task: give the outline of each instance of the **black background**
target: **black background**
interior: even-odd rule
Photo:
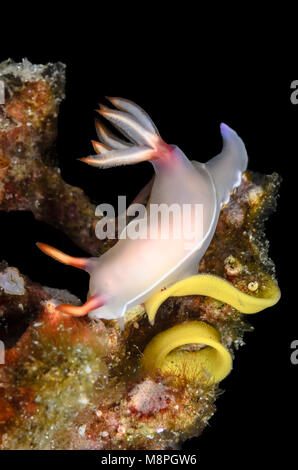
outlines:
[[[276,265],[282,298],[277,306],[249,318],[256,331],[245,336],[246,345],[236,353],[233,372],[220,386],[226,392],[217,399],[217,411],[201,437],[187,442],[183,446],[184,451],[198,451],[202,466],[223,464],[239,469],[245,464],[274,464],[278,459],[294,464],[297,417],[297,367],[290,363],[291,341],[298,339],[297,322],[297,309],[294,302],[296,291],[296,214],[297,186],[296,179],[298,107],[290,103],[290,83],[298,77],[298,71],[275,61],[269,67],[265,53],[257,63],[248,51],[248,62],[219,41],[214,50],[207,53],[208,61],[201,54],[206,45],[193,35],[183,40],[180,32],[176,38],[165,36],[152,44],[151,38],[143,42],[139,40],[139,31],[132,31],[131,36],[117,36],[117,30],[111,26],[110,36],[101,33],[100,20],[90,19],[92,28],[98,25],[97,33],[90,36],[87,30],[68,31],[67,26],[56,41],[46,35],[30,45],[20,39],[17,46],[2,48],[0,60],[10,57],[17,61],[26,56],[31,62],[41,63],[61,61],[67,64],[66,99],[61,106],[57,147],[64,179],[71,184],[81,186],[94,201],[115,203],[118,194],[127,194],[130,201],[150,178],[152,171],[149,163],[107,170],[103,173],[82,164],[75,159],[92,153],[90,139],[95,138],[94,120],[97,103],[104,100],[104,95],[127,97],[141,105],[152,117],[165,141],[178,145],[190,158],[204,162],[219,152],[221,147],[219,124],[225,122],[237,131],[245,142],[249,156],[249,169],[268,174],[277,171],[283,178],[277,212],[267,222],[266,231],[270,244],[270,254]],[[83,299],[87,290],[87,277],[82,273],[54,262],[37,251],[35,241],[43,241],[75,255],[83,254],[64,235],[34,220],[31,214],[0,214],[1,237],[0,256],[36,281],[53,287],[69,289]],[[154,25],[150,33],[154,36]]]

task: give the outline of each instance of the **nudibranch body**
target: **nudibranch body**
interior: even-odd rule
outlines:
[[[155,294],[177,282],[197,274],[199,262],[209,245],[215,230],[222,205],[228,202],[232,189],[240,184],[241,176],[247,165],[247,155],[244,144],[238,135],[225,124],[220,125],[223,139],[223,151],[205,164],[189,160],[179,148],[165,143],[161,138],[154,124],[145,112],[132,102],[118,98],[109,98],[117,110],[101,106],[100,114],[112,123],[130,142],[123,141],[114,136],[101,125],[97,123],[97,132],[103,143],[94,142],[94,147],[99,155],[89,157],[82,160],[96,167],[105,168],[117,165],[133,164],[142,161],[150,161],[153,165],[155,172],[154,184],[147,186],[146,191],[150,193],[145,222],[141,225],[139,219],[132,220],[122,232],[117,243],[107,252],[98,258],[82,259],[74,259],[46,245],[38,244],[41,249],[58,260],[88,270],[90,277],[89,300],[81,307],[62,305],[57,308],[61,311],[75,315],[89,314],[91,318],[123,319],[126,311],[141,303],[145,302]],[[182,217],[179,223],[180,235],[177,237],[174,215],[170,217],[167,236],[163,237],[160,217],[151,217],[154,208],[161,206],[181,208],[188,207],[188,220]],[[138,238],[128,237],[137,224],[139,232]],[[197,206],[202,208],[201,224],[197,223]]]

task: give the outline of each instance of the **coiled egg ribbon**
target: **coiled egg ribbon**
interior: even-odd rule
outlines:
[[[145,349],[141,364],[146,372],[151,372],[158,369],[163,373],[176,376],[183,375],[188,381],[198,381],[203,373],[209,382],[218,383],[228,375],[232,367],[232,357],[228,350],[222,345],[219,332],[209,324],[199,321],[193,321],[175,326],[156,335],[149,343]],[[167,289],[156,294],[146,302],[145,306],[149,321],[153,324],[158,309],[165,300],[172,296],[202,295],[211,297],[234,307],[242,313],[249,314],[256,313],[276,304],[280,297],[280,291],[277,284],[268,276],[265,281],[262,297],[247,294],[239,290],[226,280],[210,274],[198,274],[177,283]],[[199,344],[202,348],[195,351],[178,349],[183,346]]]

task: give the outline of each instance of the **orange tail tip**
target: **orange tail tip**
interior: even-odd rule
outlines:
[[[85,270],[87,269],[89,259],[85,258],[78,258],[70,256],[55,248],[46,244],[42,243],[36,243],[37,247],[44,253],[58,261],[64,264],[73,266],[74,267]]]
[[[94,110],[101,115],[103,115],[105,113],[110,111],[110,108],[100,103],[99,104],[99,109]]]
[[[87,315],[90,311],[94,310],[104,305],[104,301],[103,300],[100,296],[96,295],[89,298],[86,303],[81,306],[76,306],[69,304],[62,304],[56,307],[56,311],[57,310],[63,313],[68,314],[72,316],[79,317]]]
[[[104,160],[103,156],[102,154],[101,158],[100,158],[96,156],[92,156],[80,158],[78,160],[84,163],[86,163],[92,166],[96,166],[94,167],[100,166],[101,163],[100,162]]]
[[[96,132],[99,139],[102,143],[114,149],[118,149],[119,150],[128,148],[131,144],[121,139],[114,135],[111,131],[106,128],[102,124],[99,120],[96,119],[95,122],[96,128]]]
[[[97,154],[100,154],[105,153],[111,150],[111,147],[109,147],[106,145],[96,141],[93,140],[91,141],[94,149]]]

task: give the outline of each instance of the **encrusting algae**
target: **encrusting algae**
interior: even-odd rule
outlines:
[[[275,174],[268,176],[245,172],[239,187],[233,191],[229,203],[222,207],[213,239],[201,261],[192,285],[182,289],[175,285],[127,313],[123,331],[115,320],[91,320],[87,318],[73,318],[54,309],[61,301],[78,305],[80,301],[67,292],[40,286],[4,262],[0,266],[0,338],[6,345],[5,364],[0,365],[0,449],[176,449],[184,439],[200,435],[215,411],[215,401],[219,391],[219,383],[231,369],[234,352],[243,342],[244,332],[252,330],[247,321],[247,315],[274,304],[279,298],[273,263],[268,257],[268,244],[264,237],[264,222],[275,207],[280,178]],[[7,85],[8,94],[5,105],[0,106],[0,210],[29,210],[38,218],[61,229],[91,256],[108,249],[115,241],[99,241],[94,234],[95,208],[80,189],[69,186],[63,181],[51,155],[51,148],[54,142],[59,104],[64,95],[64,68],[63,64],[40,66],[7,62],[0,65],[0,77]],[[207,275],[212,281],[202,292],[202,284]],[[235,302],[231,301],[226,289],[235,293]],[[225,295],[210,295],[215,288]]]

